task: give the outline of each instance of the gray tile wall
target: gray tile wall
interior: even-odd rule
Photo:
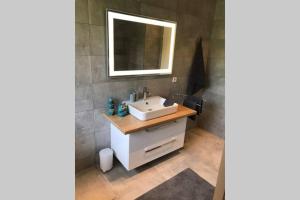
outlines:
[[[184,94],[186,86],[187,77],[195,46],[195,40],[200,36],[208,43],[213,25],[216,0],[76,0],[76,14],[75,18],[76,22],[76,42],[76,57],[75,61],[76,75],[76,95],[75,99],[76,103],[75,123],[76,131],[76,159],[75,161],[76,171],[78,171],[98,163],[98,151],[103,148],[109,147],[110,142],[109,127],[109,123],[103,119],[101,113],[105,111],[106,103],[108,97],[112,97],[122,100],[127,99],[130,90],[137,89],[142,86],[147,86],[153,95],[168,96],[171,91],[175,93],[179,92]],[[158,18],[177,21],[177,30],[174,63],[174,71],[173,75],[178,77],[178,81],[175,85],[171,83],[171,76],[129,78],[109,79],[106,77],[105,48],[105,8],[110,8],[122,11]],[[189,121],[188,127],[196,126],[196,123]],[[205,45],[205,51],[206,53],[209,45]],[[219,88],[218,84],[212,87]]]
[[[208,89],[204,92],[204,96],[207,101],[205,111],[202,116],[198,119],[199,126],[223,138],[225,138],[225,87],[225,13],[224,0],[217,0],[212,33],[211,35],[209,55],[208,58],[208,63],[207,67],[209,76],[209,85]]]

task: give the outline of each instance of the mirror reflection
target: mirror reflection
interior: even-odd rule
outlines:
[[[114,57],[115,71],[138,70],[167,69],[169,60],[170,48],[171,28],[162,26],[129,21],[118,19],[114,19]]]

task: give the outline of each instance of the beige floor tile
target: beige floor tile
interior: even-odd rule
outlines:
[[[112,170],[104,174],[94,166],[81,172],[76,175],[76,182],[75,186],[76,194],[76,200],[132,200],[157,186],[167,180],[171,178],[186,168],[190,168],[203,178],[213,185],[216,184],[219,166],[224,145],[224,140],[204,130],[198,128],[187,131],[184,148],[156,160],[134,170],[128,172],[118,161]]]

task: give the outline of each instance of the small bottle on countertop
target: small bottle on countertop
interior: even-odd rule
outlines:
[[[136,101],[136,93],[134,90],[130,95],[130,101],[131,103]]]
[[[114,115],[115,113],[115,105],[113,99],[110,97],[108,100],[108,107],[107,114],[110,115]]]

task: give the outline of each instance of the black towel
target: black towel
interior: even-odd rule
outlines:
[[[206,82],[205,69],[203,57],[202,44],[202,40],[200,37],[200,40],[198,40],[195,52],[193,59],[192,65],[190,69],[190,72],[188,80],[187,93],[188,95],[192,95],[198,92],[198,91],[206,86]]]
[[[165,107],[171,106],[175,103],[176,103],[174,99],[168,98],[167,98],[163,104]]]

